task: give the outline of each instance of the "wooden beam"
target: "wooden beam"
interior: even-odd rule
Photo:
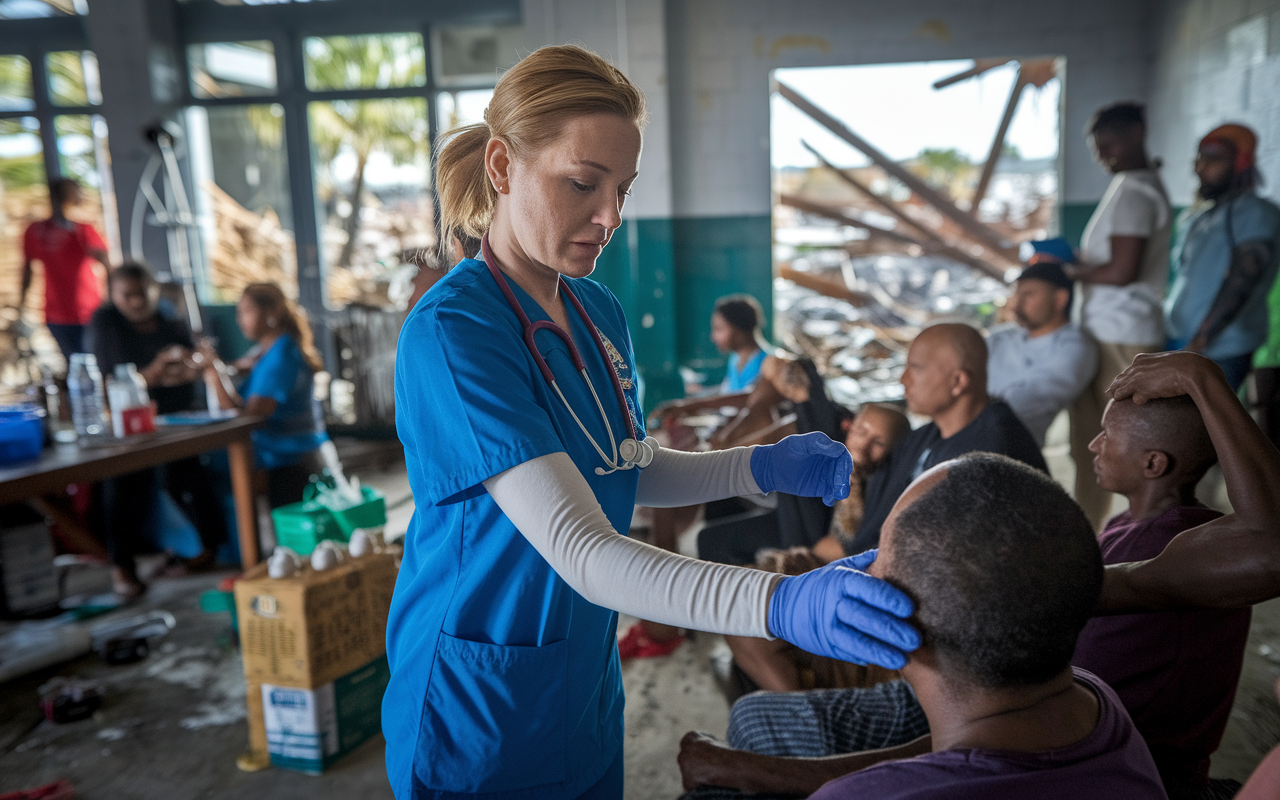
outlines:
[[[774,83],[782,96],[802,111],[836,135],[865,154],[889,174],[896,178],[945,216],[953,220],[969,236],[1015,264],[1018,263],[1017,249],[991,229],[957,207],[950,199],[945,197],[859,136],[850,129],[789,87],[775,79]]]
[[[966,264],[986,275],[992,276],[1004,282],[1004,271],[954,246],[937,233],[913,219],[894,204],[879,195],[845,171],[833,165],[807,142],[802,140],[801,144],[819,160],[820,164],[831,171],[849,185],[865,195],[880,207],[900,221],[916,230],[929,241],[922,245],[929,251],[944,255]]]
[[[871,236],[887,239],[900,244],[919,247],[925,250],[925,245],[913,237],[866,223],[853,217],[837,207],[788,194],[780,194],[779,199],[780,204],[808,213],[824,217],[848,226],[866,230]]]
[[[981,201],[984,199],[999,160],[1002,155],[1005,142],[1010,125],[1019,103],[1020,98],[1028,83],[1020,68],[1012,89],[986,161],[970,204],[970,214],[976,218]]]
[[[871,302],[871,298],[864,293],[850,289],[843,281],[837,281],[807,272],[797,271],[788,264],[784,264],[779,267],[779,277],[789,280],[802,287],[810,289],[826,296],[845,301],[858,308],[866,306]]]
[[[988,59],[975,59],[972,67],[959,73],[935,82],[932,86],[936,90],[942,89],[971,78],[976,77],[990,70],[1004,65],[1013,59],[1001,58],[992,58]]]

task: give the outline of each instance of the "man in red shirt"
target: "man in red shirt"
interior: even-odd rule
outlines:
[[[45,321],[65,357],[84,350],[83,336],[88,322],[102,301],[101,280],[93,268],[93,260],[107,266],[108,258],[103,240],[93,226],[68,219],[67,212],[81,203],[82,195],[79,184],[71,178],[60,178],[50,184],[50,200],[53,211],[50,219],[34,223],[25,232],[23,241],[24,259],[19,308],[24,305],[32,277],[32,260],[39,260],[43,265],[45,285]]]

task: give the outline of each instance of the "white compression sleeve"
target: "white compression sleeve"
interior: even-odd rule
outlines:
[[[636,503],[648,507],[674,507],[694,505],[709,501],[762,493],[752,474],[750,463],[755,447],[740,447],[719,451],[693,453],[661,448],[650,438],[655,451],[654,460],[641,472]]]
[[[726,634],[768,638],[767,615],[769,596],[781,575],[691,559],[622,536],[614,530],[589,486],[566,453],[554,453],[531,460],[484,481],[484,486],[500,508],[563,580],[589,601],[605,607],[664,624]]]

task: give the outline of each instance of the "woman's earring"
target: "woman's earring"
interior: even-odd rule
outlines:
[[[273,317],[267,319],[267,326],[273,328],[277,326],[277,319]]]

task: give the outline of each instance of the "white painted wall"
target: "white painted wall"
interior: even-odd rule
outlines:
[[[769,128],[768,77],[773,68],[901,62],[978,57],[1064,55],[1068,61],[1064,98],[1064,202],[1095,202],[1104,191],[1108,177],[1093,163],[1081,133],[1094,108],[1120,99],[1142,99],[1147,93],[1151,59],[1151,4],[1145,0],[940,0],[894,4],[864,0],[668,0],[667,13],[674,212],[677,216],[767,215],[770,209],[768,145]],[[856,132],[858,120],[846,120]]]
[[[1168,0],[1160,10],[1156,29],[1157,45],[1149,112],[1151,152],[1165,159],[1164,177],[1174,205],[1189,205],[1197,184],[1190,166],[1200,137],[1223,122],[1238,122],[1251,126],[1259,135],[1258,167],[1267,180],[1260,193],[1275,198],[1280,196],[1280,0]]]

